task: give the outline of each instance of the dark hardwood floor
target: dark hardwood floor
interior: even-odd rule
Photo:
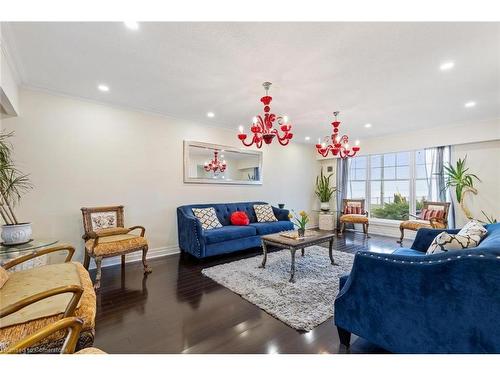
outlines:
[[[308,333],[296,331],[234,293],[201,274],[202,269],[214,265],[260,254],[260,248],[230,255],[199,261],[189,256],[178,254],[151,260],[152,274],[143,277],[141,262],[130,263],[122,270],[121,266],[106,267],[103,271],[101,288],[97,295],[96,337],[95,346],[109,353],[339,353],[339,338],[331,318]],[[373,235],[368,240],[360,233],[347,232],[345,237],[335,240],[335,250],[353,253],[359,250],[368,250],[380,252],[392,252],[398,245],[394,238]],[[353,336],[351,353],[385,353],[381,349],[360,338]]]

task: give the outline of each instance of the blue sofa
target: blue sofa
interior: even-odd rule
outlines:
[[[182,251],[187,252],[198,258],[203,258],[216,255],[235,252],[236,251],[261,246],[260,236],[264,235],[293,229],[293,225],[288,217],[289,211],[284,209],[273,207],[273,211],[278,221],[274,222],[261,223],[257,222],[253,206],[256,204],[268,204],[264,202],[242,202],[238,203],[206,204],[185,205],[177,208],[178,230],[178,236],[179,246]],[[203,230],[199,221],[197,220],[192,211],[193,208],[206,208],[209,207],[214,207],[218,218],[223,227],[209,230]],[[245,211],[250,220],[249,226],[237,226],[231,225],[230,216],[234,211]]]
[[[420,229],[411,248],[401,248],[389,255],[370,252],[357,252],[350,275],[340,278],[340,290],[335,302],[335,321],[342,344],[348,346],[351,332],[387,350],[397,353],[500,353],[500,223],[486,225],[488,233],[476,249],[458,250],[431,255],[424,254],[434,237],[444,230]],[[456,233],[460,230],[445,230],[450,233]]]

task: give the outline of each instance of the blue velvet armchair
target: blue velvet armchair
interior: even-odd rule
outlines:
[[[389,255],[370,252],[357,252],[351,273],[341,278],[339,293],[335,301],[335,321],[342,345],[349,346],[351,332],[387,350],[398,353],[500,353],[500,223],[487,225],[488,234],[477,247],[469,250],[457,250],[426,256],[425,251],[437,234],[444,230],[420,229],[411,248],[402,248]],[[456,234],[459,230],[445,230]]]

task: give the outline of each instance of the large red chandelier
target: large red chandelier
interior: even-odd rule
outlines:
[[[224,172],[227,168],[227,164],[225,160],[220,161],[218,158],[218,151],[214,151],[214,159],[209,162],[205,162],[204,165],[204,170],[208,172],[212,171],[214,174],[218,174]]]
[[[326,158],[330,152],[334,156],[338,156],[344,159],[348,157],[354,157],[360,149],[359,144],[357,140],[355,146],[350,147],[349,143],[349,139],[347,135],[340,136],[339,133],[340,121],[337,120],[337,118],[339,111],[333,113],[335,117],[334,121],[331,123],[333,127],[333,134],[330,136],[325,136],[324,141],[321,143],[316,144],[317,152]]]
[[[270,145],[275,137],[282,146],[286,146],[294,136],[290,131],[291,129],[291,124],[289,124],[287,116],[277,116],[270,112],[270,104],[273,98],[267,94],[271,85],[270,81],[262,83],[266,93],[260,100],[264,105],[264,118],[260,115],[254,117],[252,127],[251,125],[250,130],[253,134],[252,138],[247,142],[247,135],[243,131],[243,126],[239,126],[239,131],[238,138],[244,145],[248,147],[254,144],[259,148],[261,148],[263,143]],[[274,122],[277,122],[280,130],[273,127]],[[282,134],[279,133],[281,129]]]

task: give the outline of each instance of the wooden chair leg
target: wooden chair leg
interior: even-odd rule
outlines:
[[[148,249],[147,245],[146,247],[143,248],[142,253],[142,261],[144,269],[144,273],[147,274],[151,273],[152,271],[151,267],[148,266],[146,258]]]
[[[369,227],[369,223],[365,223],[364,225],[363,223],[363,231],[366,236],[366,238],[370,238],[368,231]]]
[[[88,250],[84,250],[84,262],[83,264],[85,269],[88,270],[89,268],[90,261],[90,257],[87,251]]]
[[[95,291],[96,290],[100,288],[101,272],[101,268],[102,258],[98,257],[99,258],[95,258],[96,267],[97,269],[96,278],[94,286]]]
[[[121,255],[121,266],[124,267],[126,262],[126,258],[125,254],[123,255]]]
[[[403,246],[404,232],[404,228],[400,227],[400,230],[401,234],[400,239],[396,242],[400,244],[400,246]]]

